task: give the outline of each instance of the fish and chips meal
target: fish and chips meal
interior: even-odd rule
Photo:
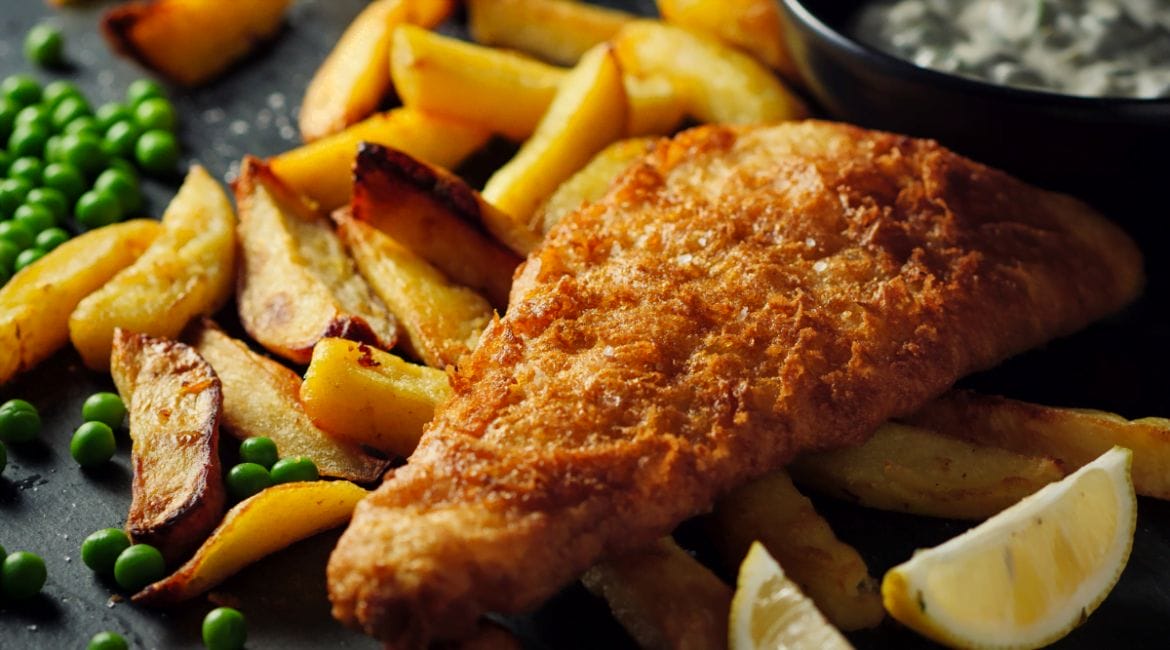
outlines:
[[[606,603],[633,641],[645,648],[850,648],[847,633],[893,622],[953,647],[1040,647],[1083,623],[1114,586],[1131,553],[1138,496],[1170,498],[1170,420],[1041,405],[955,388],[956,381],[1126,309],[1146,284],[1140,248],[1120,226],[1079,199],[1032,186],[928,140],[824,120],[804,101],[772,0],[661,0],[659,20],[569,0],[467,0],[408,0],[372,0],[354,19],[308,84],[298,118],[303,145],[267,158],[245,155],[229,190],[194,164],[159,222],[139,219],[93,228],[22,266],[0,289],[0,385],[14,380],[71,343],[86,367],[110,375],[119,392],[94,402],[129,416],[133,499],[124,524],[87,537],[83,563],[119,586],[136,608],[171,607],[202,599],[247,565],[320,532],[346,525],[324,571],[333,617],[393,648],[519,648],[505,617],[531,612],[576,580]],[[257,43],[280,37],[289,1],[153,0],[109,8],[101,24],[112,47],[180,86],[197,86],[244,65]],[[974,522],[971,530],[874,578],[858,550],[840,539],[803,490],[875,509]],[[0,548],[0,602],[24,600],[44,583],[44,564]],[[35,406],[12,398],[0,414],[0,472],[40,425]],[[203,622],[208,648],[243,647],[244,616],[221,606]],[[518,145],[479,185],[464,179],[461,166],[494,139]],[[708,542],[698,554],[671,533],[690,520]],[[75,457],[100,466],[117,452],[93,453],[75,436]],[[471,42],[435,29],[465,16]]]

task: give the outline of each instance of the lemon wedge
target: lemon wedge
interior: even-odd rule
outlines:
[[[829,624],[816,607],[784,573],[781,567],[770,555],[759,541],[753,543],[740,568],[736,590],[731,606],[729,624],[729,650],[835,650],[852,648],[836,628]]]
[[[1136,501],[1130,473],[1132,451],[1117,446],[1073,474],[1047,486],[967,532],[935,548],[917,551],[912,559],[888,571],[882,583],[883,602],[891,615],[907,626],[943,644],[959,647],[1002,648],[1033,648],[1053,643],[1084,621],[1114,587],[1128,560],[1136,524]]]

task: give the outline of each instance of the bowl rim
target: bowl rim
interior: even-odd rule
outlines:
[[[970,77],[927,68],[881,50],[832,27],[804,4],[804,0],[775,0],[821,38],[851,55],[868,59],[890,74],[910,75],[914,79],[925,83],[940,84],[953,90],[984,93],[1031,104],[1059,105],[1070,108],[1120,108],[1140,110],[1170,110],[1170,98],[1099,97],[1068,94],[1045,90],[1023,88],[998,84]],[[860,0],[859,5],[873,0]]]

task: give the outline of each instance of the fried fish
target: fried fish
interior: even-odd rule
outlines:
[[[468,633],[484,611],[517,612],[534,607],[601,558],[649,544],[738,484],[785,465],[796,453],[858,444],[884,420],[911,412],[962,376],[1089,323],[1127,304],[1142,288],[1141,258],[1132,240],[1094,211],[1073,198],[1034,188],[927,141],[825,122],[809,121],[762,127],[700,127],[665,141],[618,179],[606,197],[566,217],[528,259],[514,287],[507,315],[489,325],[478,348],[453,376],[454,397],[435,417],[412,458],[359,506],[328,565],[334,616],[402,649]]]

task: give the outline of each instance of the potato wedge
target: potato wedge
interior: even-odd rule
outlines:
[[[390,75],[385,63],[389,55],[394,28],[402,24],[414,24],[429,28],[441,23],[453,10],[454,0],[374,0],[353,20],[314,75],[305,92],[299,115],[299,126],[303,141],[310,142],[340,131],[372,114],[391,87]]]
[[[222,426],[225,431],[240,440],[258,436],[266,436],[274,441],[281,456],[306,456],[314,461],[321,476],[344,479],[360,483],[373,483],[379,480],[389,463],[368,454],[356,445],[336,440],[315,426],[302,407],[299,398],[302,382],[298,375],[282,365],[250,350],[246,344],[227,335],[207,319],[189,329],[184,338],[214,369],[222,384],[223,400]]]
[[[816,605],[831,623],[845,631],[874,627],[880,623],[884,615],[878,584],[869,574],[866,564],[855,549],[837,539],[828,523],[818,514],[809,500],[797,490],[786,473],[781,471],[744,485],[730,493],[718,502],[709,520],[710,535],[725,567],[733,572],[739,566],[754,541],[761,541],[774,558],[783,565],[786,573]]]
[[[162,216],[162,232],[136,261],[78,304],[69,319],[70,338],[87,365],[96,370],[108,371],[113,331],[118,327],[159,337],[176,338],[193,317],[214,313],[228,300],[235,275],[235,214],[222,187],[203,168],[196,165],[191,168],[182,186]]]
[[[733,594],[733,590],[668,537],[645,550],[600,563],[585,573],[581,581],[590,591],[606,600],[614,616],[642,648],[661,650],[688,649],[701,650],[726,647],[728,631],[728,614]]]
[[[356,342],[327,337],[318,342],[300,388],[300,398],[305,411],[316,425],[336,438],[405,457],[412,453],[425,426],[433,417],[436,405],[449,397],[452,392],[445,372],[405,361],[399,357]]]
[[[668,23],[698,32],[706,33],[742,50],[783,75],[787,81],[797,82],[799,78],[786,48],[779,7],[775,0],[656,0],[660,15]]]
[[[839,498],[875,508],[931,516],[964,519],[982,519],[995,514],[1065,474],[1063,468],[1051,458],[1021,454],[994,447],[960,441],[929,430],[897,424],[885,424],[862,446],[799,457],[789,468],[796,482]]]
[[[172,574],[142,589],[131,598],[136,603],[152,606],[172,605],[188,600],[209,590],[249,565],[296,542],[344,524],[349,520],[357,503],[367,495],[367,491],[347,481],[312,481],[288,483],[272,486],[235,505],[190,559]]]
[[[585,204],[599,199],[606,194],[615,179],[636,160],[641,158],[652,150],[656,141],[654,138],[633,138],[613,143],[594,156],[584,167],[559,186],[556,190],[537,210],[542,233],[547,233],[561,218]]]
[[[490,130],[406,108],[399,108],[374,115],[340,132],[278,155],[268,161],[272,171],[297,193],[315,202],[320,209],[328,211],[347,204],[350,200],[352,185],[351,169],[360,142],[367,141],[399,149],[428,163],[446,168],[453,168],[489,140]]]
[[[680,95],[688,115],[701,122],[750,124],[800,118],[808,115],[808,110],[798,98],[784,87],[771,71],[747,55],[710,37],[655,21],[640,20],[626,24],[612,41],[625,74],[640,77],[663,77],[669,80]]]
[[[63,244],[18,273],[0,288],[0,386],[17,374],[30,369],[51,355],[69,340],[69,316],[83,299],[137,259],[163,230],[157,221],[138,219],[89,231]]]
[[[515,157],[490,177],[483,191],[484,198],[512,218],[518,229],[528,232],[536,242],[540,239],[540,224],[533,221],[535,211],[541,202],[599,151],[624,135],[626,100],[620,68],[613,51],[606,43],[586,54],[565,80],[534,134],[521,148]]]
[[[568,66],[575,65],[584,53],[598,44],[608,40],[626,23],[634,19],[632,14],[594,5],[556,0],[468,0],[468,26],[474,40],[485,45],[517,50],[557,64]]]
[[[497,242],[485,229],[483,214],[495,210],[457,175],[421,162],[404,153],[377,145],[363,144],[359,152],[354,171],[354,197],[350,207],[352,215],[387,234],[435,266],[454,281],[482,292],[501,312],[506,307],[514,271],[521,261],[517,255]]]
[[[148,543],[158,548],[170,564],[197,547],[218,522],[224,506],[225,494],[218,451],[222,395],[221,384],[214,371],[190,346],[117,328],[114,335],[111,374],[119,392],[128,407],[130,436],[132,440],[132,499],[125,529],[135,543]]]
[[[952,391],[928,404],[907,421],[974,444],[995,446],[1021,454],[1056,458],[1069,472],[1079,468],[1114,446],[1122,446],[1133,450],[1132,477],[1137,494],[1170,500],[1170,420],[1151,417],[1129,420],[1115,414],[1092,410],[1050,407],[966,391]]]
[[[103,32],[114,49],[182,85],[193,86],[209,81],[251,52],[256,46],[274,36],[281,25],[290,0],[249,0],[245,2],[224,2],[216,0],[153,0],[149,2],[139,0],[120,5],[108,11],[102,19]]]
[[[687,108],[684,98],[671,80],[663,76],[641,76],[623,73],[623,84],[626,92],[628,105],[625,136],[630,137],[657,135],[669,135],[675,132],[686,118]]]
[[[389,350],[397,340],[397,322],[358,273],[328,221],[295,195],[259,160],[247,156],[234,188],[240,213],[239,233],[242,255],[237,287],[237,305],[241,323],[252,338],[270,351],[300,365],[309,362],[314,344],[323,337],[336,336],[367,342]]]
[[[552,66],[513,52],[484,47],[408,25],[395,29],[390,57],[390,72],[396,91],[405,106],[482,127],[515,140],[523,140],[532,134],[566,74],[564,69]]]
[[[495,314],[487,300],[473,290],[450,282],[441,272],[390,236],[368,224],[355,219],[344,210],[333,214],[338,227],[338,234],[353,256],[359,270],[378,296],[397,317],[405,335],[403,343],[408,352],[428,365],[437,368],[456,365],[462,356],[475,349],[480,335]]]

